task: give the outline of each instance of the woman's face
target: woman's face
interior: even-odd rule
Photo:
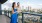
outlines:
[[[21,5],[19,4],[18,2],[17,6]]]
[[[16,7],[16,3],[15,2],[14,7]]]

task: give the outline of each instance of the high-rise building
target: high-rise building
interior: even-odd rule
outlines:
[[[28,6],[28,11],[32,10],[31,9],[31,6]]]

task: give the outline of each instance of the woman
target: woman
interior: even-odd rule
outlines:
[[[18,14],[21,12],[20,3],[18,1],[17,6]],[[17,21],[18,23],[18,18]]]
[[[17,3],[18,13],[22,12],[21,11],[20,4],[19,2]]]
[[[11,22],[9,23],[17,23],[17,19],[18,15],[17,11],[16,4],[17,3],[13,2],[12,7],[12,11]]]

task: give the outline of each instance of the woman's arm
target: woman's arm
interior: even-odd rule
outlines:
[[[18,7],[18,11],[19,13],[22,12],[20,7],[19,9]]]
[[[12,9],[12,15],[14,12],[13,7]]]

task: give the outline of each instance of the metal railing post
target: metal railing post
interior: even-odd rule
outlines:
[[[22,23],[24,23],[24,16],[22,12]]]
[[[0,15],[2,15],[1,4],[0,2]]]

